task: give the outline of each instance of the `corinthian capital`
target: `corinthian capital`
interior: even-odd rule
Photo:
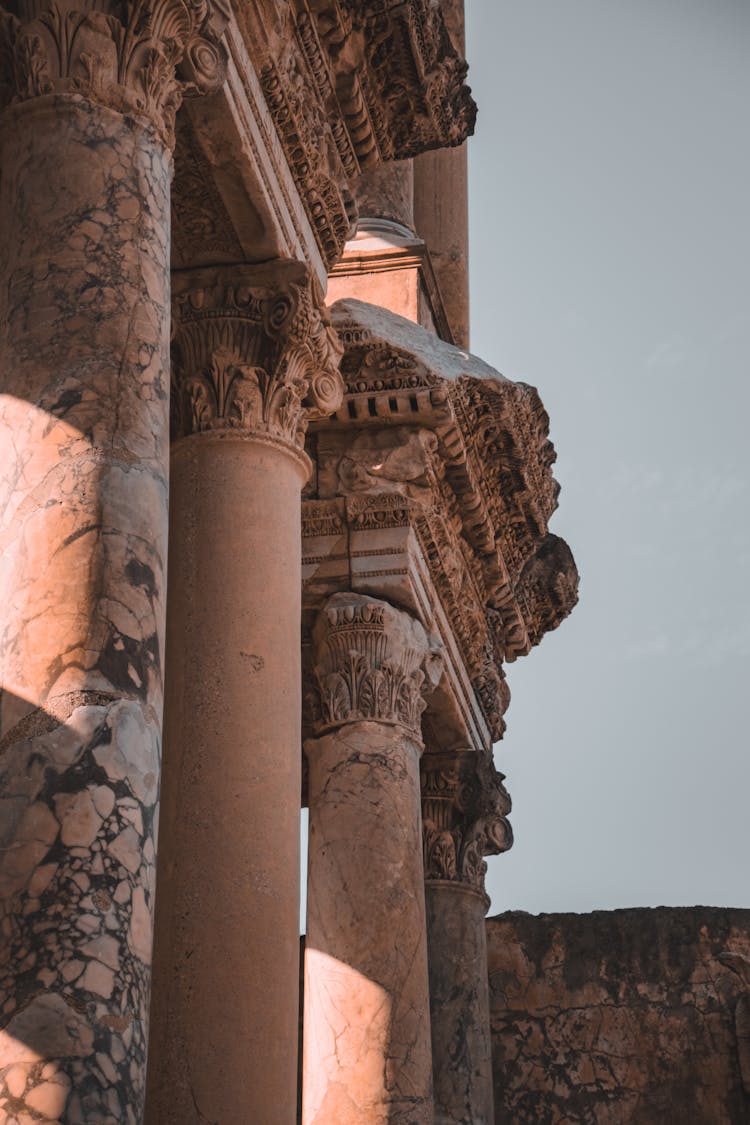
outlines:
[[[316,722],[317,733],[352,722],[367,720],[400,725],[421,740],[420,722],[426,698],[440,679],[442,663],[437,644],[415,618],[383,601],[351,592],[333,595],[319,614],[313,633],[319,706]]]
[[[486,868],[484,856],[503,853],[512,846],[513,836],[507,816],[511,809],[510,797],[503,784],[504,778],[495,768],[489,756],[471,751],[458,751],[453,753],[425,754],[421,762],[425,876],[427,880],[453,881],[463,883],[483,893]]]
[[[78,94],[119,111],[148,118],[166,144],[174,145],[174,117],[183,97],[208,92],[223,83],[226,58],[220,40],[230,14],[224,0],[10,0],[0,11],[0,107],[49,94]]]
[[[237,429],[283,439],[301,448],[308,417],[332,414],[342,402],[343,386],[338,367],[342,349],[323,306],[313,276],[303,263],[289,260],[261,266],[248,265],[196,271],[173,279],[173,439],[206,430]]]

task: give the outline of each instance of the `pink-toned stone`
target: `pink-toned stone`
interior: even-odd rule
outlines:
[[[422,861],[419,770],[422,691],[439,676],[439,661],[422,626],[408,615],[383,602],[355,594],[339,594],[327,601],[315,629],[316,674],[320,699],[319,736],[306,742],[310,811],[304,1029],[303,1114],[304,1125],[321,1125],[340,1120],[356,1125],[431,1123],[433,1119],[428,985]]]
[[[307,404],[324,413],[340,405],[339,349],[309,271],[298,262],[279,262],[263,266],[204,271],[182,280],[175,294],[175,395],[178,420],[173,447],[170,527],[169,674],[153,1007],[153,1049],[147,1115],[152,1125],[199,1125],[206,1120],[293,1123],[296,1110],[298,991],[299,835],[301,772],[301,702],[300,635],[301,561],[300,493],[310,465],[301,449]]]

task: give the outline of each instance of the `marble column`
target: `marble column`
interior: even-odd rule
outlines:
[[[320,711],[316,717],[316,736],[304,744],[309,766],[309,863],[305,985],[303,1100],[303,1125],[431,1125],[433,1120],[427,963],[419,793],[420,723],[425,693],[439,678],[441,658],[420,624],[408,614],[374,598],[348,593],[334,595],[321,611],[313,632]]]
[[[338,340],[321,310],[316,285],[303,263],[285,261],[176,275],[174,279],[174,348],[172,477],[165,745],[147,1119],[154,1125],[257,1122],[266,1125],[293,1125],[296,1115],[299,961],[299,831],[301,771],[300,711],[301,490],[310,466],[301,446],[308,413],[334,411],[342,399]]]
[[[186,85],[195,93],[215,87],[222,78],[224,57],[217,38],[225,21],[214,9],[171,0],[114,4],[18,0],[0,11],[0,322],[0,727],[0,1120],[133,1125],[143,1119],[160,746],[166,581],[169,358],[169,210],[174,116]]]
[[[426,754],[422,761],[422,784],[432,1046],[434,1077],[435,1125],[493,1125],[494,1119],[485,915],[490,902],[484,890],[485,855],[502,853],[512,845],[512,833],[506,817],[511,808],[509,797],[489,758],[469,750],[452,753]]]

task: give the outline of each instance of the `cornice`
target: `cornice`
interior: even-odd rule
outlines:
[[[549,532],[548,523],[557,506],[559,487],[552,474],[555,452],[548,435],[549,419],[535,388],[508,380],[482,361],[395,314],[352,300],[332,305],[332,321],[345,347],[341,367],[346,390],[343,406],[326,425],[334,428],[385,426],[416,427],[433,432],[439,445],[435,459],[444,505],[455,514],[463,546],[467,546],[481,576],[482,592],[496,649],[507,662],[525,654],[568,615],[577,601],[578,574],[567,544]]]

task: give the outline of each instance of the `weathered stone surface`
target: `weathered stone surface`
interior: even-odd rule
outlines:
[[[722,958],[727,951],[746,959],[750,953],[750,911],[699,907],[618,910],[581,915],[564,914],[534,916],[513,911],[487,921],[496,1123],[500,1125],[537,1125],[541,1122],[595,1125],[744,1125],[750,1118],[750,1096],[743,1088],[741,1062],[745,984]]]
[[[377,599],[341,593],[328,600],[314,630],[319,701],[316,738],[306,740],[310,803],[308,913],[305,979],[303,1122],[308,1125],[346,1122],[352,1125],[432,1125],[433,1113],[425,911],[420,843],[419,722],[424,705],[422,697],[439,676],[439,658],[422,626],[408,615]]]
[[[185,21],[161,39],[155,10],[125,4],[110,13],[39,4],[0,14],[2,89],[0,214],[3,275],[0,302],[0,644],[1,721],[0,790],[7,802],[0,867],[0,1033],[16,1043],[27,1078],[13,1106],[19,1116],[55,1106],[58,1120],[136,1123],[143,1106],[163,680],[164,615],[166,595],[169,320],[168,246],[171,124],[182,90],[174,68],[200,30],[185,8]],[[134,948],[128,939],[133,901],[143,902],[143,940]],[[89,944],[107,932],[116,941],[104,965]],[[123,831],[134,832],[126,865],[111,846]],[[128,26],[130,51],[116,59]],[[4,1089],[5,1060],[0,1053],[0,1092]],[[140,829],[130,826],[136,808]]]

